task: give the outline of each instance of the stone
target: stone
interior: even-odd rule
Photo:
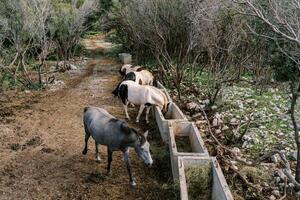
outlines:
[[[78,68],[78,67],[72,64],[70,64],[70,70],[77,70]]]
[[[275,177],[274,180],[275,184],[278,184],[281,180],[281,178],[279,177]]]
[[[210,103],[209,99],[205,99],[207,100],[203,100],[202,103],[206,105],[208,105]]]
[[[210,108],[213,110],[217,110],[218,107],[215,105]]]
[[[236,155],[234,156],[240,157],[242,155],[240,149],[236,147],[235,146],[232,150],[232,152]]]
[[[272,193],[274,196],[279,197],[281,196],[279,190],[273,190]]]
[[[292,183],[289,183],[288,186],[290,188],[294,188],[296,186]]]
[[[276,197],[273,195],[272,194],[269,198],[269,200],[276,200]]]
[[[273,163],[278,163],[279,159],[279,157],[276,153],[275,155],[271,156],[271,159]]]
[[[238,120],[236,118],[232,118],[230,121],[230,124],[233,125],[238,125]]]
[[[216,134],[220,134],[222,131],[220,129],[216,129],[215,132]]]
[[[132,62],[132,55],[127,53],[120,53],[119,56],[119,58],[123,64],[131,64]]]
[[[225,131],[229,129],[229,127],[225,125],[222,127],[223,132],[224,131]]]
[[[198,120],[194,123],[196,123],[196,125],[206,124],[208,122],[205,120]]]
[[[212,124],[213,127],[215,127],[219,126],[218,119],[214,118]]]
[[[202,116],[202,114],[201,113],[197,113],[193,115],[192,118],[198,118]]]
[[[191,111],[199,111],[200,110],[200,106],[196,103],[195,102],[191,102],[186,104],[186,108]]]

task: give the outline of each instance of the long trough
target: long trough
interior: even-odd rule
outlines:
[[[174,182],[178,182],[180,187],[180,194],[181,200],[190,200],[195,199],[190,194],[196,195],[190,191],[191,187],[187,173],[190,168],[197,169],[205,168],[209,176],[206,177],[211,177],[211,184],[209,188],[210,194],[200,199],[215,200],[233,200],[233,198],[220,167],[217,161],[214,157],[210,157],[198,129],[194,123],[189,122],[183,113],[170,97],[167,91],[162,84],[158,82],[158,88],[162,90],[166,95],[170,103],[170,105],[167,113],[163,114],[161,110],[156,106],[154,108],[154,116],[159,129],[162,140],[169,145],[173,178]],[[203,185],[200,181],[199,185],[200,189]],[[202,195],[200,191],[199,197]]]

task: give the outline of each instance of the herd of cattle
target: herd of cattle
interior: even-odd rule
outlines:
[[[150,152],[150,145],[147,139],[148,131],[142,134],[136,130],[129,127],[127,123],[121,120],[116,118],[110,114],[104,109],[97,107],[90,107],[85,107],[83,119],[85,132],[85,146],[83,152],[84,156],[87,153],[88,147],[87,147],[90,136],[95,140],[96,160],[100,161],[99,151],[98,148],[99,144],[107,146],[108,158],[107,172],[109,176],[112,174],[111,167],[112,157],[113,151],[123,151],[124,159],[128,172],[131,186],[135,186],[136,183],[131,171],[129,155],[129,147],[133,147],[138,156],[143,160],[146,165],[151,166],[153,162]],[[126,118],[130,119],[127,108],[128,108],[129,103],[137,105],[141,105],[135,122],[138,122],[143,111],[146,107],[146,122],[149,123],[149,114],[151,106],[158,106],[164,114],[168,111],[169,104],[168,100],[164,92],[153,86],[155,80],[153,75],[148,71],[139,66],[134,66],[127,64],[120,67],[120,74],[123,76],[123,80],[119,83],[117,87],[113,92],[114,95],[121,98],[125,111]]]

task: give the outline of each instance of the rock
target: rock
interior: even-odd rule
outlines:
[[[210,103],[209,99],[205,99],[207,100],[203,100],[202,103],[206,105],[208,105]]]
[[[279,159],[278,155],[276,154],[272,156],[271,155],[271,159],[273,163],[278,163]]]
[[[276,200],[276,197],[273,195],[272,194],[269,198],[269,200]]]
[[[32,93],[28,90],[23,91],[27,94]]]
[[[296,186],[292,183],[289,183],[288,186],[290,188],[294,188]]]
[[[262,184],[264,187],[269,187],[269,184],[265,182]]]
[[[278,184],[281,180],[281,178],[279,177],[275,177],[274,180],[275,184]]]
[[[194,123],[197,125],[206,124],[208,122],[205,120],[198,120]]]
[[[222,131],[220,129],[216,129],[215,132],[216,134],[220,134]]]
[[[232,118],[230,121],[230,124],[233,125],[238,125],[238,120],[236,118]]]
[[[279,190],[273,190],[272,193],[274,196],[279,197],[281,196]]]
[[[225,131],[229,129],[229,127],[225,125],[222,127],[223,132],[224,131]]]
[[[70,70],[77,70],[78,68],[78,67],[72,64],[70,64]]]
[[[219,126],[218,119],[214,118],[212,124],[213,127],[215,127]]]
[[[200,107],[197,103],[193,102],[188,103],[186,104],[186,108],[190,111],[200,111]]]
[[[214,105],[214,106],[211,107],[212,110],[216,110],[218,107]]]
[[[236,147],[235,146],[232,150],[232,152],[236,155],[234,156],[240,157],[242,155],[240,149]]]
[[[201,113],[197,113],[193,115],[192,118],[198,118],[202,116],[202,114]]]

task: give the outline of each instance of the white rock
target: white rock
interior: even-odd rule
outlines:
[[[223,131],[228,130],[230,128],[228,126],[224,125],[222,128]]]
[[[202,103],[206,105],[208,105],[210,103],[209,99],[205,99],[207,100],[203,100]]]
[[[279,190],[273,190],[272,193],[274,196],[279,197],[281,196]]]
[[[235,147],[232,149],[232,152],[236,155],[234,156],[240,157],[241,156],[241,152],[239,148]]]
[[[220,134],[222,131],[219,129],[215,130],[216,135],[217,134]]]
[[[269,200],[276,200],[276,197],[273,195],[272,194],[269,198]]]
[[[278,163],[279,159],[278,155],[276,154],[277,155],[273,155],[271,158],[272,162],[274,163]]]
[[[70,64],[70,69],[73,70],[77,70],[78,68],[78,67],[72,64]]]
[[[199,111],[200,110],[200,106],[196,103],[195,102],[191,102],[186,104],[186,108],[191,111]]]
[[[290,188],[294,188],[296,186],[292,183],[289,183],[288,186]]]
[[[196,118],[201,117],[203,115],[201,113],[197,113],[195,114],[191,117]]]
[[[219,126],[218,119],[214,118],[212,124],[213,127],[215,127]]]
[[[215,105],[211,107],[212,110],[216,110],[218,107]]]
[[[236,118],[232,118],[230,121],[230,124],[233,125],[238,125],[238,120]]]
[[[205,124],[208,122],[205,120],[197,120],[196,123],[196,125]]]
[[[275,184],[278,184],[281,180],[281,178],[279,177],[275,177],[274,180]]]

